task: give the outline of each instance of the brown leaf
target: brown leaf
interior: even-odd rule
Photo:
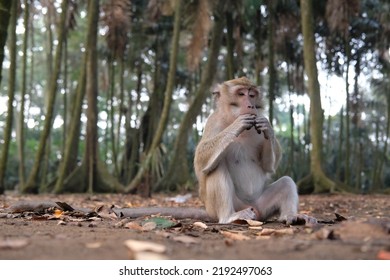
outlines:
[[[145,231],[151,231],[157,228],[157,224],[154,222],[146,222],[146,223],[142,225],[142,230]]]
[[[132,221],[133,222],[129,222],[124,225],[124,227],[134,230],[139,231],[143,231],[143,227],[136,222]]]
[[[96,249],[101,247],[102,245],[102,243],[100,242],[95,242],[91,243],[86,243],[85,246],[86,248],[91,249]]]
[[[336,221],[341,221],[339,222],[344,221],[349,220],[340,214],[336,213],[334,213],[336,217]]]
[[[125,246],[129,249],[129,253],[130,259],[147,260],[161,260],[166,259],[166,257],[162,254],[166,252],[166,247],[163,245],[156,243],[148,242],[144,241],[132,240],[131,239],[124,242]]]
[[[29,243],[30,242],[26,239],[3,239],[5,240],[0,240],[0,250],[5,249],[19,249],[24,247],[28,245]]]
[[[264,228],[261,232],[258,233],[258,235],[265,236],[263,235],[268,236],[272,235],[275,236],[292,235],[294,234],[294,230],[293,228],[275,229]]]
[[[221,231],[222,235],[227,238],[229,238],[233,240],[241,241],[246,240],[250,240],[250,238],[248,236],[244,235],[241,233],[234,233],[227,231]]]
[[[198,227],[203,229],[207,229],[209,227],[207,225],[202,222],[195,222],[193,225],[193,226]]]
[[[172,238],[172,240],[186,244],[197,244],[201,242],[197,239],[196,238],[185,235],[179,235],[181,236],[176,236]]]

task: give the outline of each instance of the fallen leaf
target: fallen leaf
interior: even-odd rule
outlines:
[[[129,253],[130,259],[151,259],[156,260],[161,259],[165,259],[165,255],[161,255],[166,252],[166,247],[163,245],[156,243],[134,240],[131,239],[124,242],[125,246],[129,249]]]
[[[262,222],[255,220],[244,220],[249,224],[247,225],[252,226],[256,227],[254,226],[259,226],[263,225],[263,222]]]
[[[265,228],[260,232],[259,231],[258,235],[263,236],[268,236],[272,235],[275,236],[292,235],[294,234],[294,230],[293,228],[277,229],[271,229]]]
[[[145,231],[151,231],[157,228],[157,224],[154,222],[147,222],[142,225],[142,230]]]
[[[153,217],[151,218],[146,220],[142,223],[144,224],[152,222],[156,225],[155,228],[163,229],[168,228],[170,228],[176,225],[177,225],[177,223],[169,219],[161,217]]]
[[[179,235],[181,236],[176,236],[172,238],[172,240],[186,244],[196,244],[201,242],[197,239],[196,238],[185,235]]]
[[[156,243],[144,241],[141,241],[129,239],[124,242],[126,247],[127,246],[130,249],[135,252],[139,252],[148,251],[156,253],[163,253],[166,251],[166,247],[163,245]]]
[[[143,231],[143,227],[136,222],[129,222],[125,224],[124,227],[134,230],[141,231]]]
[[[221,231],[221,232],[224,237],[239,241],[247,240],[251,240],[250,239],[249,237],[244,235],[241,233],[234,233],[227,231]]]
[[[54,214],[53,214],[55,218],[60,218],[62,216],[63,212],[62,210],[56,209],[55,208]]]
[[[29,243],[30,242],[26,239],[3,239],[5,240],[0,240],[0,250],[3,249],[19,249],[24,247],[28,245]]]
[[[68,224],[64,221],[60,220],[57,224],[58,225],[66,225]]]
[[[167,257],[165,255],[151,252],[140,252],[135,254],[135,259],[138,260],[167,260]]]
[[[91,243],[86,243],[85,246],[86,248],[91,249],[96,249],[101,247],[102,245],[102,243],[100,242],[95,242]]]
[[[272,235],[275,231],[275,229],[264,228],[261,232],[258,233],[258,235],[263,236],[268,235]]]
[[[337,239],[334,234],[334,233],[333,229],[326,228],[322,228],[322,229],[316,232],[315,233],[315,237],[320,240],[324,240],[326,239],[333,240]]]
[[[198,227],[203,229],[207,229],[208,227],[205,223],[201,222],[195,222],[193,225],[193,226]]]
[[[349,220],[340,214],[336,213],[334,213],[336,217],[336,221],[341,221],[339,222],[344,221]]]

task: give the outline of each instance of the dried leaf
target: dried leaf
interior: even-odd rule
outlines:
[[[336,221],[340,221],[340,222],[342,221],[349,220],[340,214],[336,213],[334,213],[336,217]]]
[[[157,228],[157,224],[154,222],[147,222],[142,225],[142,230],[145,231],[151,231]]]
[[[65,221],[61,220],[56,224],[59,225],[67,225],[67,223]]]
[[[5,240],[0,240],[0,250],[5,249],[19,249],[24,247],[28,245],[29,243],[30,242],[26,239],[3,239]]]
[[[203,229],[207,229],[208,227],[205,223],[201,222],[196,222],[192,225],[195,227],[198,227]]]
[[[134,230],[139,231],[143,231],[143,227],[136,222],[132,221],[134,222],[129,222],[124,225],[124,227]]]
[[[65,202],[56,202],[56,203],[59,207],[65,211],[67,211],[71,212],[75,210],[74,208]]]
[[[263,225],[263,222],[262,222],[255,220],[246,220],[246,222],[247,222],[249,226],[251,226],[255,227]]]
[[[53,214],[55,218],[59,218],[63,215],[63,211],[58,209],[55,209],[54,214]]]
[[[277,229],[271,229],[265,228],[261,232],[257,233],[262,236],[268,236],[272,235],[277,236],[289,235],[293,235],[294,234],[294,230],[293,228]]]
[[[251,226],[247,229],[254,230],[261,230],[264,228],[260,226]]]
[[[257,234],[261,236],[272,235],[275,231],[275,229],[264,228],[261,232],[260,232]]]
[[[328,239],[332,240],[336,239],[334,233],[333,229],[326,228],[322,228],[322,229],[318,231],[315,233],[315,237],[320,240]]]
[[[165,255],[151,252],[139,252],[134,255],[134,259],[139,260],[165,260],[168,258]]]
[[[145,220],[143,224],[149,223],[151,222],[155,224],[156,225],[155,228],[163,229],[168,228],[170,228],[176,225],[177,225],[177,223],[169,219],[161,217],[152,217],[152,218]]]
[[[186,244],[197,244],[201,242],[199,240],[194,238],[195,237],[191,237],[186,235],[179,235],[181,236],[176,236],[172,238],[172,240]]]
[[[86,243],[85,246],[86,248],[91,249],[96,249],[101,247],[102,245],[102,243],[100,242],[95,242],[91,243]]]
[[[246,240],[250,240],[250,238],[249,237],[244,235],[241,233],[234,233],[226,231],[221,231],[222,235],[227,238],[229,238],[235,240],[241,241]]]
[[[167,248],[163,245],[156,243],[134,240],[129,239],[124,242],[125,246],[133,252],[135,253],[144,252],[149,252],[158,253],[160,254],[165,252]]]

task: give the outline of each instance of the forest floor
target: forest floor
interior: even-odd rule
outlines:
[[[300,197],[300,212],[316,217],[320,223],[314,226],[298,225],[288,226],[272,220],[261,224],[248,221],[236,224],[219,224],[189,219],[177,220],[167,217],[143,217],[135,219],[121,218],[111,211],[113,206],[120,208],[146,206],[189,206],[202,207],[197,195],[189,197],[172,197],[157,195],[150,199],[145,199],[135,195],[103,194],[89,195],[83,194],[22,196],[10,194],[0,196],[0,259],[59,259],[63,260],[72,259],[221,259],[312,259],[319,260],[390,259],[390,196],[380,195],[309,195]],[[179,203],[180,198],[189,198],[183,203]]]

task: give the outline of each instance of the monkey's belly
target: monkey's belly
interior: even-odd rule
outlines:
[[[263,191],[267,178],[266,174],[259,168],[245,164],[239,168],[229,171],[233,183],[236,196],[243,202],[247,204],[251,204],[259,198]]]

